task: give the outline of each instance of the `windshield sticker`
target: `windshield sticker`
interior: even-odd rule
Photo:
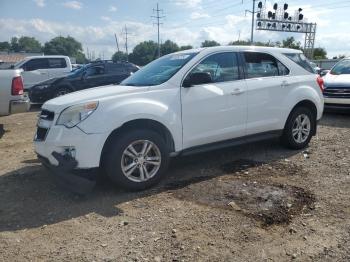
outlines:
[[[187,59],[190,55],[175,55],[171,57],[170,60],[183,60]]]

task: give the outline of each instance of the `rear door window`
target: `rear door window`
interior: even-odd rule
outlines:
[[[306,58],[304,54],[300,53],[285,53],[284,55],[296,63],[300,66],[304,68],[306,70],[311,73],[316,73],[312,66],[311,67],[310,61]]]
[[[48,59],[46,58],[39,58],[35,59],[32,59],[25,63],[22,67],[24,71],[32,71],[40,69],[47,69],[49,65],[48,64]]]
[[[67,67],[66,60],[63,58],[49,58],[48,61],[49,67],[50,69],[59,68],[65,68]]]
[[[269,77],[274,76],[285,75],[289,73],[289,70],[281,63],[275,58],[271,55],[265,53],[253,52],[244,52],[245,65],[246,71],[246,78],[252,78]]]

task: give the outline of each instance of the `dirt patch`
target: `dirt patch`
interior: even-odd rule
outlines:
[[[269,165],[259,162],[243,159],[224,164],[222,168],[225,172],[231,174],[215,177],[207,177],[209,176],[196,177],[186,180],[174,182],[166,186],[167,189],[174,190],[173,195],[182,200],[190,201],[216,208],[222,208],[238,212],[262,222],[263,227],[275,224],[286,224],[290,223],[292,218],[307,210],[313,209],[314,197],[311,193],[302,188],[283,184],[277,184],[262,180],[260,178],[254,181],[255,177],[253,174],[279,176],[287,176],[293,174],[294,166],[287,167],[289,164],[276,163]],[[241,174],[245,174],[245,178],[242,178]]]
[[[121,190],[107,180],[86,197],[77,197],[59,188],[46,169],[37,163],[32,141],[35,132],[36,112],[0,118],[0,123],[6,131],[0,139],[0,261],[7,261],[185,261],[350,261],[350,153],[350,115],[325,115],[319,126],[317,136],[312,139],[308,152],[288,150],[273,142],[269,141],[215,151],[193,156],[180,157],[173,161],[166,177],[159,186],[143,192],[132,193]]]
[[[276,162],[270,163],[255,161],[247,159],[241,159],[223,164],[220,168],[227,174],[235,175],[237,176],[244,175],[248,175],[253,176],[255,175],[260,177],[267,176],[288,176],[301,175],[305,175],[308,173],[301,167],[289,161],[291,160],[286,159]]]

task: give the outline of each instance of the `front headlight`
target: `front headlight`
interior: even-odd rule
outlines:
[[[62,111],[56,123],[56,125],[63,125],[68,128],[71,128],[77,125],[84,120],[90,116],[96,109],[98,105],[98,101],[93,101],[95,102],[90,102],[73,106],[69,107]]]

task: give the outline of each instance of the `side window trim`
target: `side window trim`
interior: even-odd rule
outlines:
[[[245,79],[242,68],[243,66],[241,62],[239,54],[240,52],[236,50],[231,50],[233,51],[218,51],[213,53],[207,54],[207,55],[203,57],[193,65],[192,65],[190,69],[188,69],[182,78],[180,85],[180,87],[183,87],[183,83],[186,78],[191,72],[195,67],[196,67],[203,61],[209,57],[216,54],[227,53],[233,53],[233,54],[236,58],[237,59],[238,73],[239,78],[235,80],[223,82],[219,82],[216,84],[232,82],[237,81],[243,80]]]
[[[243,69],[244,80],[245,79],[250,79],[265,78],[278,77],[289,76],[291,71],[289,67],[288,67],[278,59],[272,54],[268,52],[254,51],[247,50],[245,51],[240,51],[240,57],[241,61],[240,62]],[[277,68],[278,72],[278,76],[263,76],[259,77],[249,78],[247,72],[247,65],[245,59],[244,53],[249,53],[247,52],[254,53],[260,53],[269,55],[273,57],[276,61]],[[284,75],[281,75],[278,67],[278,63],[282,64],[288,70],[288,74]]]

